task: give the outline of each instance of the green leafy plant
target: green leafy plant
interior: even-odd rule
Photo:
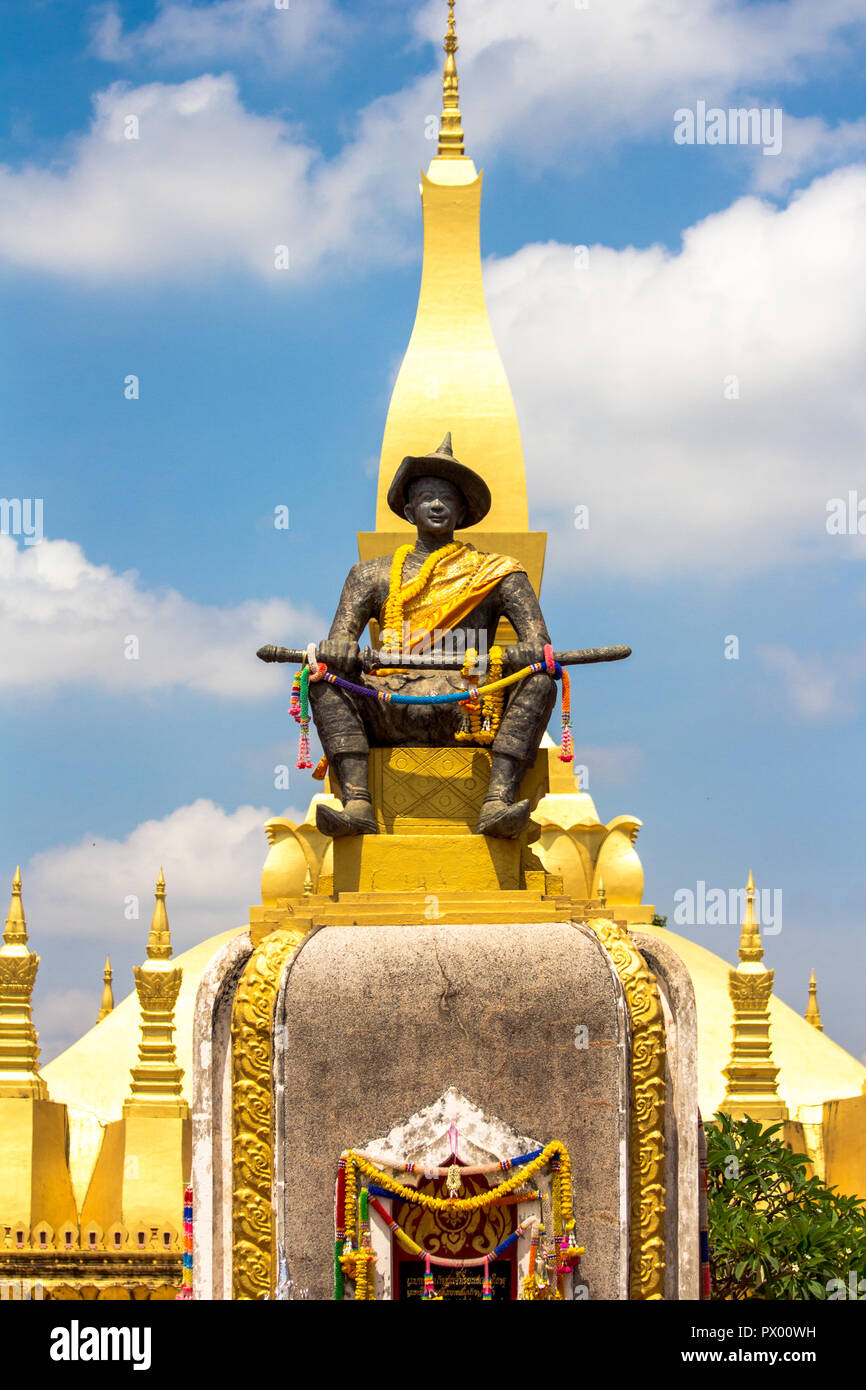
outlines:
[[[667,915],[662,915],[655,913],[651,920],[651,925],[664,928],[667,924],[668,919]]]
[[[780,1123],[765,1128],[753,1119],[735,1120],[719,1112],[707,1126],[708,1222],[713,1298],[725,1300],[791,1300],[866,1297],[866,1283],[858,1296],[856,1287],[866,1274],[866,1204],[861,1198],[842,1195],[807,1173],[808,1156],[791,1152],[778,1136]]]

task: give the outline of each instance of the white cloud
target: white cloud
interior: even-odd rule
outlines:
[[[310,61],[310,49],[316,45],[318,62],[339,43],[344,47],[350,26],[347,16],[337,12],[331,0],[289,0],[279,9],[273,0],[218,0],[205,4],[176,3],[162,0],[152,21],[125,31],[119,5],[109,4],[97,15],[93,28],[91,48],[97,57],[109,62],[126,62],[145,59],[185,65],[251,58],[270,67],[291,68]]]
[[[61,935],[74,940],[99,939],[110,950],[112,940],[139,940],[143,954],[154,901],[154,886],[160,866],[164,869],[173,946],[177,953],[217,933],[235,928],[248,920],[249,905],[260,900],[259,879],[268,848],[262,825],[274,814],[282,814],[296,821],[303,820],[303,812],[292,808],[277,811],[245,805],[230,813],[208,800],[200,799],[161,818],[142,822],[121,840],[86,834],[76,845],[58,845],[36,854],[22,870],[23,898],[34,949],[44,937]]]
[[[864,538],[827,535],[827,501],[862,485],[862,444],[866,412],[861,382],[866,374],[866,166],[853,166],[818,180],[782,210],[750,196],[686,230],[681,251],[590,248],[588,269],[577,269],[573,248],[556,244],[527,246],[510,258],[488,264],[485,277],[491,318],[516,399],[527,462],[534,523],[550,527],[550,573],[564,576],[601,574],[633,577],[704,574],[723,580],[803,557],[830,559],[864,555]],[[574,508],[589,507],[589,530],[574,529]]]
[[[0,648],[7,657],[0,666],[0,688],[48,693],[63,686],[83,684],[112,692],[140,692],[179,687],[230,698],[271,698],[274,689],[263,666],[255,660],[255,650],[264,643],[302,644],[321,635],[328,625],[308,608],[297,608],[282,600],[248,601],[225,609],[198,604],[171,589],[149,590],[140,586],[135,572],[116,573],[108,566],[91,565],[77,544],[63,540],[43,540],[40,544],[19,548],[11,537],[0,535]],[[125,653],[133,650],[129,638],[137,639],[138,659],[128,659]]]
[[[856,714],[855,694],[866,677],[866,651],[860,643],[841,654],[802,653],[781,645],[769,645],[759,648],[758,654],[771,680],[769,690],[772,698],[801,721],[849,720]]]
[[[315,156],[281,121],[245,112],[232,76],[206,76],[174,86],[155,83],[136,88],[118,82],[97,96],[91,131],[73,142],[66,168],[0,170],[0,247],[9,260],[62,274],[99,278],[188,270],[194,273],[239,265],[265,275],[291,273],[274,270],[276,245],[288,245],[295,273],[329,249],[324,216],[313,219],[306,188]],[[138,121],[138,139],[126,138],[129,117]]]
[[[408,235],[410,210],[418,214],[415,180],[399,175],[402,169],[415,169],[430,153],[420,114],[410,121],[402,118],[399,99],[382,99],[357,117],[357,138],[328,163],[289,121],[250,113],[241,102],[234,76],[205,75],[180,84],[152,83],[137,87],[118,81],[94,97],[94,116],[89,132],[69,140],[66,159],[47,167],[0,168],[0,255],[13,263],[97,282],[117,279],[203,275],[239,268],[285,285],[327,264],[333,269],[417,254],[417,237]]]
[[[852,122],[842,121],[832,127],[821,117],[796,118],[786,114],[783,121],[781,153],[776,157],[756,159],[751,182],[756,191],[776,194],[785,192],[793,181],[826,169],[861,160],[866,154],[866,117]]]
[[[252,114],[241,102],[234,76],[206,74],[178,84],[112,85],[95,96],[92,127],[69,140],[65,154],[49,166],[0,169],[0,254],[13,263],[71,276],[107,279],[204,273],[239,267],[284,285],[327,264],[332,270],[415,254],[417,247],[416,169],[435,148],[424,137],[425,119],[441,106],[441,54],[427,76],[371,103],[355,117],[345,146],[329,161],[289,121]],[[673,140],[673,112],[699,98],[724,105],[744,85],[801,79],[810,65],[841,44],[844,27],[863,20],[859,0],[733,7],[718,0],[673,0],[662,8],[637,0],[579,10],[568,0],[538,8],[519,0],[484,0],[460,16],[461,99],[470,152],[489,157],[501,148],[532,156],[531,170],[564,156],[579,161],[604,142],[647,136]],[[127,59],[150,55],[189,64],[232,62],[237,54],[266,47],[274,54],[274,13],[259,0],[225,0],[209,7],[165,4],[153,22],[125,34],[113,10],[102,21],[97,44],[103,56]],[[315,63],[343,21],[324,2],[312,9],[295,5],[278,20],[308,28],[286,45],[290,59]],[[417,37],[441,43],[444,7],[432,0],[418,18]],[[839,142],[813,138],[809,160],[839,152]],[[274,270],[274,247],[288,245],[291,270]],[[124,121],[131,114],[139,119],[139,139],[126,139]],[[773,177],[764,167],[774,161],[755,157],[756,176]]]

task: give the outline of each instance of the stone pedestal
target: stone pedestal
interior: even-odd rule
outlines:
[[[620,1299],[628,1293],[627,1135],[629,1122],[627,1048],[628,1010],[622,985],[606,952],[592,933],[569,924],[531,925],[325,929],[309,939],[288,970],[278,999],[275,1024],[277,1105],[276,1226],[294,1280],[318,1299],[333,1297],[333,1213],[335,1162],[343,1148],[364,1148],[454,1087],[489,1120],[542,1144],[559,1137],[572,1158],[578,1237],[588,1250],[581,1270],[591,1298]]]
[[[266,932],[255,946],[242,936],[216,960],[201,985],[195,1028],[195,1112],[196,1292],[199,1297],[273,1297],[277,1249],[284,1250],[293,1282],[319,1300],[333,1297],[333,1204],[337,1162],[343,1150],[405,1145],[404,1160],[434,1152],[448,1101],[472,1146],[470,1161],[498,1161],[558,1138],[571,1154],[578,1239],[586,1246],[576,1298],[697,1298],[697,1119],[694,1000],[689,979],[676,954],[652,938],[635,940],[608,919],[488,924],[318,925]],[[389,1236],[378,1230],[377,1298],[393,1297]]]
[[[494,1165],[559,1140],[570,1154],[578,1242],[586,1246],[579,1277],[566,1277],[564,1297],[613,1300],[698,1297],[696,1029],[691,983],[676,955],[652,939],[631,938],[624,917],[641,911],[634,903],[610,920],[600,899],[576,902],[533,850],[534,824],[515,842],[473,834],[488,778],[489,756],[483,749],[373,749],[370,786],[379,835],[336,840],[326,853],[297,831],[301,893],[282,892],[281,826],[274,823],[265,901],[251,912],[249,933],[224,950],[203,978],[196,1010],[194,1052],[195,1289],[198,1297],[259,1299],[276,1293],[278,1251],[284,1253],[293,1283],[317,1300],[334,1296],[334,1199],[338,1160],[344,1150],[367,1150],[405,1163],[447,1163],[446,1132],[454,1124],[468,1162]],[[373,1224],[376,1298],[394,1298],[399,1288],[390,1230],[378,1214]],[[548,788],[549,751],[543,749],[519,791],[535,804]],[[516,1244],[521,1277],[530,1255],[528,1234]]]

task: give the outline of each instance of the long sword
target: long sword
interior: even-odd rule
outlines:
[[[441,655],[433,653],[400,653],[400,660],[395,662],[391,653],[374,651],[368,646],[360,655],[363,670],[369,672],[379,667],[395,669],[411,669],[415,668],[453,670],[461,670],[464,664],[464,657],[459,655]],[[611,646],[553,652],[555,661],[562,666],[593,664],[622,660],[630,656],[633,649],[624,645]],[[307,660],[306,649],[293,649],[272,645],[264,645],[255,653],[262,662],[301,664]]]

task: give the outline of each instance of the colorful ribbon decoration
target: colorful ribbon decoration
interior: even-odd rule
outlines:
[[[184,1193],[183,1218],[183,1254],[182,1265],[183,1275],[181,1288],[174,1301],[193,1301],[193,1190],[191,1186],[186,1186]]]
[[[561,710],[562,724],[560,760],[566,762],[573,761],[573,740],[571,728],[570,681],[567,671],[553,658],[552,647],[548,643],[544,649],[544,660],[533,663],[513,673],[482,686],[475,685],[441,695],[415,696],[364,686],[328,671],[324,663],[316,662],[315,668],[307,663],[294,675],[289,713],[301,725],[297,765],[299,769],[311,768],[309,738],[309,683],[323,681],[356,695],[398,705],[438,705],[456,703],[475,708],[486,697],[532,675],[545,672],[561,682]],[[324,779],[328,761],[323,757],[312,774],[318,780]]]
[[[383,691],[359,685],[327,671],[322,678],[327,682],[354,693],[386,703],[405,704],[428,704],[435,705],[473,701],[493,691],[510,685],[531,675],[547,670],[545,661],[533,663],[507,676],[483,686],[471,687],[441,695],[421,696],[404,695],[397,692]],[[558,663],[554,663],[554,678],[561,679],[564,670]]]

